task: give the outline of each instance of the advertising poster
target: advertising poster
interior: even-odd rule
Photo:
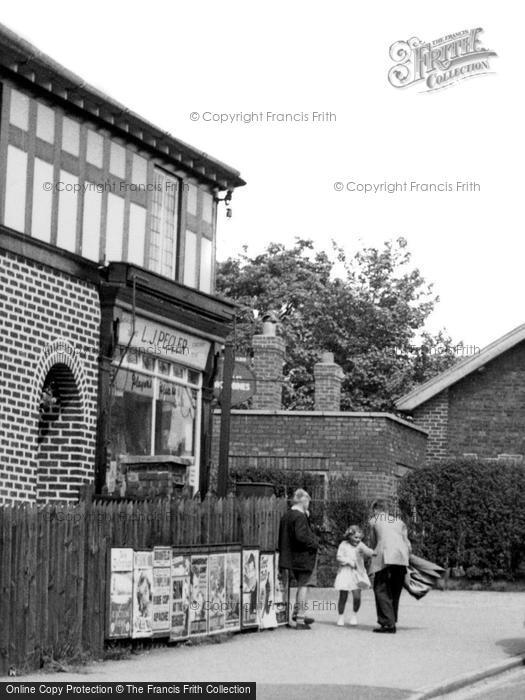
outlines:
[[[171,618],[170,641],[177,641],[185,639],[189,636],[190,585],[190,556],[177,554],[174,550],[172,557],[171,574]]]
[[[257,607],[258,593],[259,565],[259,549],[243,549],[242,554],[242,627],[252,627],[258,625]]]
[[[191,555],[190,574],[190,594],[189,629],[190,635],[200,635],[207,634],[208,612],[208,555]]]
[[[132,628],[133,569],[133,550],[129,548],[112,548],[110,558],[110,575],[108,617],[108,625],[107,638],[127,638],[131,636]]]
[[[259,602],[258,607],[259,625],[261,629],[269,628],[273,628],[277,626],[274,603],[274,553],[261,552],[259,562]]]
[[[226,607],[225,584],[225,571],[226,557],[225,553],[213,553],[209,555],[208,572],[208,632],[211,634],[224,631],[226,624]]]
[[[274,555],[275,586],[274,593],[274,603],[276,619],[278,625],[283,625],[289,623],[289,596],[288,571],[279,569],[279,554],[277,551]]]
[[[240,630],[241,620],[240,616],[241,612],[241,555],[240,551],[226,553],[226,560],[225,584],[226,612],[226,627],[228,631]]]
[[[153,632],[152,624],[153,620],[152,590],[153,588],[153,553],[150,551],[136,551],[134,555],[133,584],[133,638],[151,637]]]
[[[171,577],[171,547],[155,547],[153,551],[153,587],[152,598],[153,614],[153,634],[156,636],[168,636],[170,631],[170,599]]]

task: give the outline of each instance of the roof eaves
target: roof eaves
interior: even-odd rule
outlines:
[[[524,323],[490,344],[475,355],[468,357],[414,389],[396,401],[396,408],[401,411],[411,411],[486,364],[525,339],[525,325]]]
[[[178,162],[185,168],[204,178],[221,189],[235,188],[247,184],[240,176],[239,171],[195,148],[154,125],[104,93],[88,84],[80,77],[66,68],[0,23],[0,44],[2,48],[0,63],[4,68],[15,76],[33,84],[57,98],[68,102],[78,109],[154,149],[166,157]]]

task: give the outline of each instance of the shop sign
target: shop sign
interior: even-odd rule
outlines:
[[[256,391],[256,378],[253,372],[244,362],[236,361],[234,365],[232,380],[231,395],[231,405],[234,406],[242,403],[246,401],[254,395]],[[224,362],[222,358],[219,362],[217,378],[214,383],[214,395],[220,402],[223,385],[223,374]]]
[[[135,318],[135,331],[133,335],[133,322],[132,315],[126,312],[121,315],[118,342],[126,347],[130,342],[130,347],[134,348],[137,352],[156,356],[171,361],[175,361],[199,370],[204,370],[211,345],[210,341],[185,333],[177,329],[137,316]]]

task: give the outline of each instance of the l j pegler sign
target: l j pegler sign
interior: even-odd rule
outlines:
[[[467,78],[476,77],[491,72],[489,59],[498,56],[494,51],[484,48],[479,37],[484,29],[478,28],[465,30],[427,42],[414,37],[404,41],[398,41],[391,45],[389,52],[390,57],[395,63],[388,72],[388,80],[393,87],[398,88],[420,84],[425,92],[432,91],[447,87]]]

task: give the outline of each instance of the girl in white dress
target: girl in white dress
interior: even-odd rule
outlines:
[[[334,588],[339,591],[338,612],[337,626],[344,626],[345,622],[344,612],[349,592],[352,592],[353,602],[353,613],[350,618],[350,626],[357,625],[357,615],[361,602],[361,590],[371,588],[370,581],[366,572],[364,561],[364,557],[373,557],[374,551],[362,543],[363,531],[356,525],[352,525],[346,531],[337,552],[337,560],[340,566],[334,584]]]

